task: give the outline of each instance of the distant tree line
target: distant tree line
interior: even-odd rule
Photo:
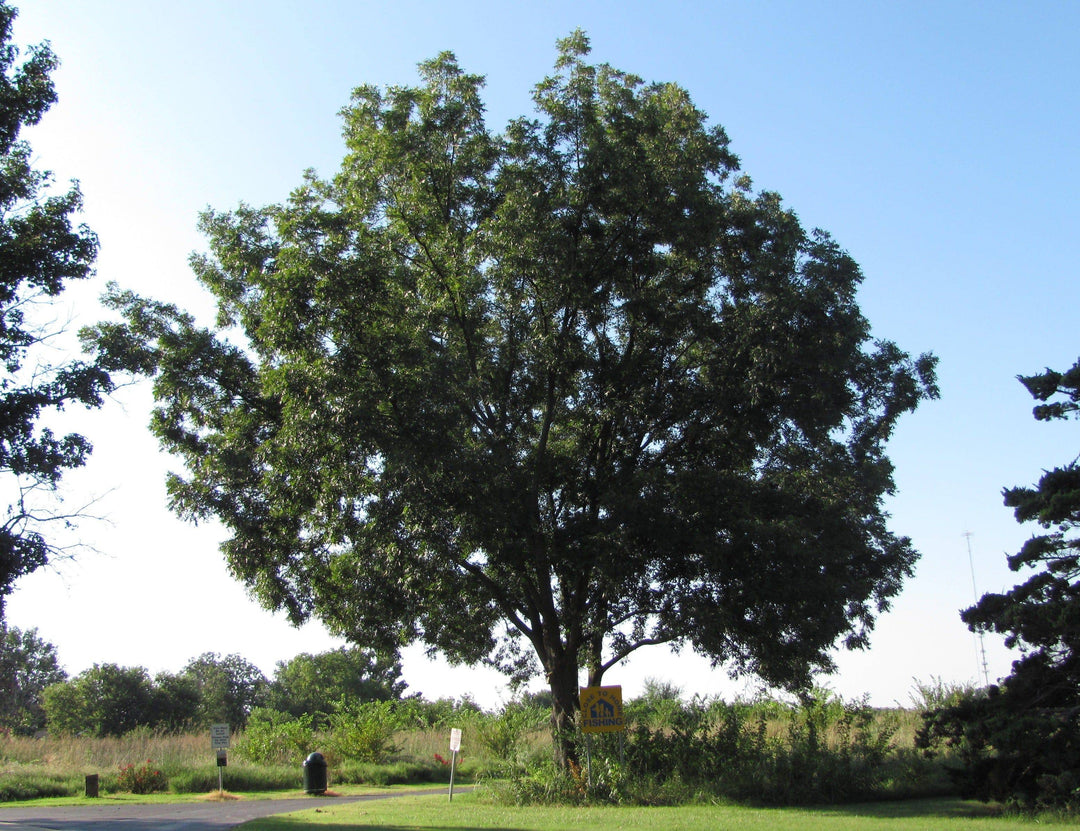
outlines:
[[[15,627],[0,626],[0,728],[22,734],[31,734],[45,726],[45,716],[42,704],[43,691],[50,686],[66,681],[67,675],[59,664],[56,648],[39,637],[36,629],[22,630]]]
[[[51,732],[100,736],[119,735],[138,727],[172,731],[204,728],[215,723],[227,723],[237,729],[244,726],[253,707],[265,707],[298,716],[307,714],[324,719],[339,702],[359,703],[400,698],[405,689],[399,660],[384,658],[367,649],[352,646],[317,654],[302,654],[277,664],[272,680],[267,678],[259,668],[236,653],[224,656],[208,652],[191,659],[179,672],[162,672],[152,676],[144,666],[125,667],[110,663],[96,664],[69,679],[59,663],[55,647],[39,637],[36,631],[7,627],[0,632],[0,729],[27,735],[46,728]]]

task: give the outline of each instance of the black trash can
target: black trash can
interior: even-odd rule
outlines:
[[[304,791],[308,794],[324,794],[327,789],[327,764],[323,755],[317,752],[312,752],[303,763],[303,777]]]

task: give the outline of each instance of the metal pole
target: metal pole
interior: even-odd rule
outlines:
[[[980,662],[985,687],[989,687],[989,678],[984,635],[981,630],[977,633],[973,632],[973,636],[976,640],[977,666]],[[972,582],[973,593],[976,603],[979,601],[979,597],[976,580],[972,546],[971,542],[972,532],[966,531],[962,534],[966,538]]]
[[[452,802],[454,786],[454,778],[455,772],[457,751],[452,751],[452,755],[449,790],[449,797],[448,801]]]

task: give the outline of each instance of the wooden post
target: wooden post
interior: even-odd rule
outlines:
[[[85,778],[85,796],[89,798],[95,798],[99,797],[99,774],[88,774]]]

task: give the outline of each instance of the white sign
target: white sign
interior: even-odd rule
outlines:
[[[460,728],[454,728],[451,730],[450,745],[450,750],[455,753],[460,752],[462,732]]]
[[[220,750],[229,749],[230,745],[230,728],[228,724],[215,724],[211,726],[211,742],[213,750]]]

